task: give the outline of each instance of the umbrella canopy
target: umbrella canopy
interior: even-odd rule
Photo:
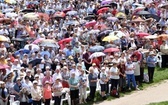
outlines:
[[[141,11],[145,9],[145,7],[138,7],[133,10],[135,11]]]
[[[28,9],[24,9],[19,12],[26,13],[35,12],[33,9],[27,8]]]
[[[44,42],[46,43],[41,43],[40,46],[47,47],[54,47],[52,48],[57,47],[55,48],[59,47],[54,43],[50,43]]]
[[[17,17],[19,15],[15,13],[6,13],[5,16],[6,17],[10,18],[15,17]]]
[[[83,18],[86,20],[91,20],[96,19],[96,16],[94,15],[89,15]]]
[[[5,24],[10,24],[11,23],[11,19],[9,18],[0,18],[0,23]]]
[[[53,18],[63,18],[67,15],[63,12],[56,12],[53,16]]]
[[[168,38],[168,34],[162,34],[157,37],[158,38],[163,40],[167,40]]]
[[[104,53],[109,53],[113,52],[117,52],[121,51],[117,48],[108,48],[104,50]]]
[[[168,9],[168,2],[167,2],[163,4],[162,3],[161,8]]]
[[[97,23],[94,19],[93,21],[87,22],[85,25],[86,28],[93,27],[95,27],[93,26]]]
[[[66,12],[73,10],[71,8],[67,8],[63,10],[64,13],[68,13]]]
[[[142,4],[136,3],[131,4],[134,6],[140,7],[144,7],[144,5]]]
[[[109,35],[110,32],[111,34],[112,30],[104,30],[102,31],[98,34],[98,37],[100,37],[104,36]]]
[[[114,44],[109,44],[105,45],[106,50],[108,48],[114,48],[118,47]]]
[[[4,64],[5,65],[0,64],[0,70],[3,70],[9,68],[9,66]]]
[[[41,41],[45,39],[43,38],[38,38],[40,39],[36,39],[32,44],[37,44],[41,42]]]
[[[139,17],[134,19],[130,22],[144,22],[146,21]]]
[[[73,15],[77,15],[79,13],[76,11],[69,11],[65,14],[67,15],[71,15],[69,16]]]
[[[113,41],[119,39],[117,36],[110,35],[105,37],[104,37],[102,41],[109,41],[107,42]]]
[[[135,34],[138,35],[140,37],[149,36],[149,34],[147,33],[139,33]]]
[[[40,42],[43,43],[56,43],[56,41],[52,39],[44,39]]]
[[[79,25],[79,22],[77,21],[70,21],[65,24],[67,25]]]
[[[39,18],[44,19],[46,21],[48,21],[50,18],[48,14],[44,13],[37,13]]]
[[[94,46],[90,48],[89,51],[92,52],[100,52],[104,51],[104,47],[102,46]]]
[[[16,4],[17,3],[16,0],[5,0],[6,3],[12,4]]]
[[[140,11],[135,14],[137,15],[149,15],[151,14],[147,11]]]
[[[72,37],[68,38],[66,38],[59,41],[58,44],[68,43],[72,41]]]
[[[94,29],[104,30],[107,29],[107,26],[104,24],[98,24],[100,25],[96,25],[95,24]]]
[[[96,34],[100,32],[100,30],[90,30],[90,32],[89,30],[87,34]]]
[[[157,35],[150,35],[148,36],[144,36],[144,38],[149,39],[156,39],[157,37]]]
[[[123,32],[119,31],[114,31],[108,35],[116,36],[120,38],[123,36],[126,36]]]
[[[107,5],[113,2],[111,1],[113,0],[102,0],[101,5]]]
[[[28,44],[24,46],[24,50],[25,49],[29,50],[29,47],[31,47],[33,51],[38,51],[40,49],[38,45],[32,44]]]
[[[23,19],[26,20],[37,20],[39,16],[37,15],[39,14],[33,13],[28,13],[24,15],[23,14]]]
[[[6,8],[8,9],[5,9],[1,12],[5,13],[12,12],[15,10],[12,8]]]
[[[2,35],[0,35],[0,42],[8,42],[9,40],[9,39]]]
[[[118,19],[117,17],[108,17],[107,20],[115,22],[119,20]]]
[[[104,56],[106,55],[102,52],[96,52],[92,54],[91,54],[89,58],[90,59],[100,57]]]
[[[47,9],[46,8],[45,13],[50,14],[56,13],[55,12],[55,10],[53,9]]]
[[[32,67],[36,66],[36,65],[41,63],[42,59],[37,58],[35,59],[34,59],[28,62],[30,63],[28,64],[32,64]]]
[[[21,51],[23,54],[27,53],[25,54],[29,54],[30,50],[25,49],[21,49],[17,51],[13,54],[17,55],[20,54]]]
[[[122,12],[118,12],[115,16],[115,17],[120,18],[127,18],[126,14]]]
[[[105,7],[100,9],[96,12],[98,13],[96,14],[105,13],[110,9],[107,7]]]

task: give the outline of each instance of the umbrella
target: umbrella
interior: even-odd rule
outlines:
[[[119,31],[114,31],[108,35],[116,36],[120,38],[123,36],[126,36],[123,32]]]
[[[63,18],[67,15],[63,12],[57,12],[52,16],[55,18]]]
[[[91,20],[96,19],[96,16],[94,15],[89,15],[84,18],[86,20]]]
[[[114,48],[118,47],[114,44],[109,44],[105,45],[106,50],[108,48]]]
[[[21,12],[25,13],[36,12],[32,9],[28,8],[29,9],[24,9],[19,12]]]
[[[144,22],[146,21],[139,17],[130,21],[131,22]]]
[[[44,13],[37,13],[39,17],[40,18],[46,20],[44,21],[48,21],[50,18],[48,14]]]
[[[95,27],[93,26],[97,23],[94,19],[94,21],[87,22],[85,25],[86,28],[93,27]]]
[[[119,39],[117,36],[110,35],[105,37],[104,37],[102,41],[109,41],[107,42],[113,41]]]
[[[56,43],[56,41],[52,39],[44,39],[40,42],[43,43]]]
[[[117,52],[121,51],[117,48],[108,48],[104,50],[104,53],[109,53],[113,52]]]
[[[1,12],[5,13],[12,12],[15,10],[12,8],[7,8],[9,9],[5,9]]]
[[[53,43],[49,43],[45,42],[46,43],[41,43],[40,46],[47,47],[59,47],[57,45]]]
[[[135,14],[137,15],[149,15],[151,14],[147,11],[140,11]]]
[[[41,63],[42,59],[37,58],[35,59],[34,59],[30,61],[29,60],[29,64],[32,64],[33,67],[36,66],[36,65]]]
[[[168,7],[168,2],[163,4],[162,3],[161,8],[163,8],[167,9]]]
[[[8,42],[9,40],[9,39],[2,35],[0,35],[0,42]]]
[[[68,13],[66,12],[73,10],[71,8],[67,8],[63,10],[64,13]]]
[[[90,59],[98,57],[106,56],[105,55],[103,52],[96,52],[92,54],[91,54],[89,58]]]
[[[145,9],[145,7],[138,7],[133,10],[135,11],[141,11]]]
[[[110,9],[107,7],[106,7],[99,9],[97,12],[97,14],[104,13],[108,11]]]
[[[105,49],[104,48],[103,46],[94,46],[90,48],[89,51],[92,52],[101,52]]]
[[[5,0],[6,3],[12,4],[16,4],[17,2],[14,0]]]
[[[4,64],[5,65],[0,64],[0,70],[3,70],[9,68],[9,66]]]
[[[40,49],[38,45],[32,44],[28,44],[24,46],[24,50],[25,49],[29,50],[29,46],[31,46],[33,51],[38,51]]]
[[[65,14],[72,16],[70,15],[77,15],[79,13],[76,11],[69,11]]]
[[[107,29],[107,26],[104,24],[98,24],[100,25],[96,25],[95,24],[94,29],[104,30]]]
[[[101,3],[101,5],[107,5],[113,2],[111,1],[113,0],[103,0]]]
[[[147,33],[139,33],[135,34],[138,35],[140,37],[149,36],[149,34]]]
[[[39,16],[37,15],[39,14],[33,13],[28,13],[24,15],[23,14],[23,19],[26,20],[37,20]]]
[[[115,17],[120,18],[126,18],[127,17],[125,13],[121,12],[118,12],[115,16]]]
[[[41,41],[45,39],[43,38],[38,38],[40,39],[36,39],[32,44],[37,44],[41,42]]]
[[[144,36],[144,38],[149,39],[156,39],[157,37],[157,35],[150,35],[148,36]]]
[[[131,4],[134,6],[140,7],[144,7],[144,5],[142,4],[136,3]]]
[[[23,42],[25,40],[22,38],[13,38],[10,40],[14,41]]]
[[[16,17],[19,15],[15,13],[6,13],[5,16],[9,18]]]
[[[141,61],[142,59],[142,54],[138,51],[134,51],[132,55],[131,54],[131,58],[133,61],[133,57],[136,56],[138,61]]]
[[[118,21],[118,18],[114,17],[108,17],[107,20],[115,22]]]
[[[161,38],[163,40],[167,40],[168,38],[168,34],[162,34],[160,35],[156,38]]]
[[[59,41],[58,44],[68,43],[72,41],[72,37],[68,38],[66,38]]]
[[[101,5],[103,6],[99,7],[99,9],[106,7],[110,8],[112,6],[108,5]]]
[[[20,54],[21,51],[23,54],[27,53],[25,54],[29,54],[30,50],[25,49],[21,49],[17,51],[13,54],[17,55]]]
[[[47,9],[46,8],[45,13],[50,14],[51,12],[51,14],[55,13],[55,10],[53,9]]]
[[[159,17],[159,16],[154,14],[150,14],[149,17],[149,18],[153,18],[154,19],[158,22],[160,21],[161,17]]]
[[[113,2],[112,3],[108,4],[112,6],[113,9],[115,7],[118,8],[118,4]]]
[[[79,25],[79,22],[77,21],[70,21],[65,24],[67,25]]]
[[[90,30],[90,32],[89,30],[87,34],[96,34],[100,32],[100,30]]]
[[[11,23],[11,19],[9,18],[0,18],[0,23],[6,24],[10,24]]]
[[[103,37],[101,36],[109,35],[110,32],[111,34],[112,30],[104,30],[102,31],[98,34],[98,37]]]

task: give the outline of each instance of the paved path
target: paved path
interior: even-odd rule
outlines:
[[[160,83],[153,86],[152,86],[140,91],[136,91],[133,93],[129,95],[125,95],[125,96],[118,99],[115,99],[110,101],[106,101],[99,103],[93,104],[96,105],[147,105],[147,104],[155,102],[168,101],[168,80],[167,80],[165,81],[164,81]]]

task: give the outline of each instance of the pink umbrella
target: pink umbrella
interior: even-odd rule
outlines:
[[[103,0],[101,3],[101,5],[107,5],[113,2],[111,1],[113,0]]]
[[[86,29],[87,28],[92,27],[94,27],[94,25],[98,22],[94,21],[91,21],[85,24]]]
[[[44,40],[44,38],[38,38],[40,39],[36,39],[32,44],[37,44]]]
[[[135,34],[138,35],[140,37],[149,36],[149,34],[147,33],[139,33]]]
[[[4,64],[5,65],[0,65],[0,70],[3,70],[9,68],[9,66]]]
[[[121,51],[117,48],[108,48],[104,50],[104,53],[108,53],[115,52]]]
[[[118,18],[116,17],[108,17],[107,20],[112,21],[114,22],[118,20]]]
[[[103,30],[108,28],[107,27],[105,24],[98,24],[100,25],[95,25],[94,28],[95,29]]]
[[[97,14],[104,13],[108,11],[110,9],[107,7],[106,7],[99,9],[97,12]]]
[[[58,44],[69,43],[72,39],[72,37],[68,38],[66,38],[59,41]]]

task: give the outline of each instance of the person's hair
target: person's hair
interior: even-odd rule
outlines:
[[[25,78],[25,80],[28,79],[30,80],[30,77],[29,76],[25,76],[24,80]]]

